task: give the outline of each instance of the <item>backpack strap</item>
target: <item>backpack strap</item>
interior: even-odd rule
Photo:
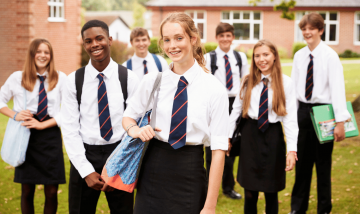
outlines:
[[[160,73],[161,71],[162,73],[162,68],[159,58],[154,54],[152,54],[153,57],[157,67]]]
[[[235,50],[233,51],[236,59],[237,63],[236,65],[239,66],[240,79],[242,77],[241,72],[242,66],[242,62],[240,54],[236,51]]]
[[[127,68],[119,64],[118,65],[118,72],[119,80],[121,85],[124,101],[124,111],[126,108],[126,102],[128,95],[127,89],[128,73]]]
[[[81,99],[83,83],[84,82],[85,66],[80,68],[75,72],[75,82],[77,94],[78,108],[80,110]]]
[[[216,52],[215,51],[211,51],[210,54],[211,68],[211,72],[214,76],[216,69],[217,71],[218,67],[217,64],[216,66],[217,60]]]
[[[132,70],[132,61],[131,57],[128,61],[127,59],[127,69]]]

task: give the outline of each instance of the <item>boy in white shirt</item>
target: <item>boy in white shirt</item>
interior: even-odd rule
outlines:
[[[138,27],[133,29],[130,35],[130,41],[135,51],[134,55],[127,61],[122,64],[123,66],[128,68],[128,69],[133,71],[138,77],[140,81],[146,73],[150,72],[161,72],[167,68],[168,64],[166,60],[162,57],[151,53],[147,50],[151,43],[149,35],[147,30],[143,28]]]

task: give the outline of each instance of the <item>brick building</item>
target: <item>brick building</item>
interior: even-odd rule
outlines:
[[[2,0],[0,3],[0,57],[0,86],[4,83],[10,74],[15,71],[20,70],[23,68],[28,47],[32,39],[39,37],[45,38],[49,40],[53,47],[54,51],[56,69],[64,72],[68,74],[77,69],[80,65],[80,55],[81,51],[80,46],[81,43],[80,26],[81,0]]]
[[[214,1],[210,0],[184,0],[180,1],[168,0],[152,0],[147,3],[147,9],[152,10],[152,30],[154,36],[159,36],[159,27],[161,22],[170,12],[177,11],[186,12],[192,17],[201,33],[202,42],[215,42],[215,29],[218,23],[225,22],[232,24],[235,29],[235,37],[234,44],[246,49],[252,48],[255,43],[260,39],[268,39],[275,43],[278,47],[286,50],[290,57],[291,54],[293,42],[303,41],[302,35],[300,30],[298,24],[302,16],[306,13],[314,11],[319,12],[324,18],[326,26],[322,39],[338,53],[342,52],[347,49],[360,53],[360,0],[297,0],[296,7],[291,10],[295,13],[295,20],[288,20],[280,18],[281,12],[274,11],[273,7],[279,0],[272,2],[269,0],[264,0],[255,7],[249,4],[247,0],[228,0],[222,1],[218,0]]]

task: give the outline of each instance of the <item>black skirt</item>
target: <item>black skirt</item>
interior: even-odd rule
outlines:
[[[286,163],[286,149],[282,127],[280,122],[274,123],[269,123],[269,127],[264,133],[257,128],[257,120],[249,119],[245,123],[242,132],[241,150],[240,151],[238,172],[237,179],[241,186],[246,189],[254,191],[269,192],[277,192],[283,190],[285,187],[286,175],[285,171]]]
[[[203,150],[203,146],[185,146],[176,150],[172,148],[169,144],[155,139],[152,139],[144,157],[137,185],[137,193],[135,201],[134,214],[199,214],[203,207],[205,202],[207,191],[207,187],[206,172],[204,168]]]
[[[42,130],[30,129],[30,138],[28,148],[26,154],[25,162],[21,165],[15,168],[15,175],[14,182],[26,184],[62,184],[66,183],[65,176],[65,171],[63,155],[61,134],[60,130],[58,126],[53,127]],[[52,119],[48,115],[45,120]],[[35,115],[34,117],[38,119]]]

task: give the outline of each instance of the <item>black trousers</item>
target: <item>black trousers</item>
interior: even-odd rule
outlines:
[[[328,143],[320,144],[315,133],[310,116],[311,107],[322,104],[306,104],[300,102],[298,113],[299,134],[298,137],[298,150],[297,154],[299,159],[296,164],[295,173],[296,171],[295,182],[292,193],[291,204],[291,209],[297,213],[303,213],[305,214],[308,208],[309,195],[311,184],[312,173],[314,164],[316,166],[317,182],[317,191],[318,199],[317,213],[321,214],[326,213],[330,213],[332,208],[331,197],[331,167],[332,161],[333,141]]]
[[[69,189],[69,214],[96,214],[96,209],[97,203],[101,192],[93,189],[89,187],[85,181],[80,175],[74,166],[71,164],[70,174]],[[130,193],[115,189],[114,191],[110,192],[105,192],[106,198],[108,202],[108,205],[112,214],[133,214],[133,207],[134,197],[133,193]],[[119,143],[120,142],[112,144],[106,145],[92,145],[84,144],[86,151],[86,157],[93,166],[96,172],[100,174],[105,164],[107,159]]]
[[[234,188],[235,183],[233,173],[233,167],[235,159],[235,157],[231,157],[225,156],[224,173],[223,171],[222,186],[223,192],[225,192],[233,190]],[[206,164],[207,174],[207,178],[209,178],[209,174],[211,163],[211,152],[212,154],[210,147],[206,147],[205,149],[206,155]],[[229,97],[229,114],[230,114],[232,110],[232,106],[235,99],[235,97]]]
[[[253,191],[245,189],[245,195],[244,210],[244,214],[257,214],[257,204],[259,192],[257,191]],[[268,193],[264,193],[265,196],[266,206],[265,210],[267,214],[277,214],[278,212],[278,192]]]

